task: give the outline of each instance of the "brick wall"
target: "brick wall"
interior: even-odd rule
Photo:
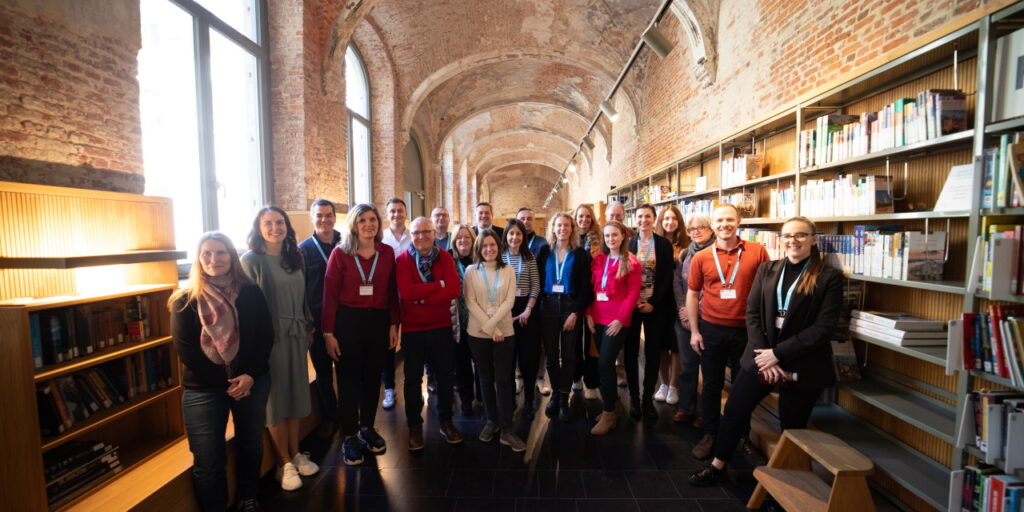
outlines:
[[[141,45],[138,2],[131,0],[85,0],[74,2],[21,0],[0,2],[0,156],[6,156],[2,178],[48,184],[141,192],[141,180],[136,177],[121,177],[110,170],[137,175],[142,173],[142,162],[137,79],[137,53]],[[46,172],[28,172],[16,162],[26,161],[25,166]],[[97,169],[90,176],[88,168]]]

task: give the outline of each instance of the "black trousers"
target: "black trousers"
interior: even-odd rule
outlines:
[[[724,461],[730,461],[740,439],[749,431],[750,419],[754,410],[764,397],[777,388],[779,389],[779,413],[782,430],[806,428],[814,405],[824,388],[797,389],[793,383],[785,383],[778,385],[761,384],[757,374],[743,368],[733,381],[732,386],[715,442],[715,457]]]
[[[598,344],[600,352],[599,361],[599,367],[601,375],[601,384],[600,388],[603,404],[603,410],[607,412],[613,412],[618,402],[618,392],[616,375],[615,362],[626,338],[630,335],[631,327],[622,327],[616,335],[612,336],[607,333],[607,325],[595,324],[595,332],[594,337]]]
[[[582,378],[587,388],[600,388],[601,378],[599,368],[599,357],[591,355],[590,350],[591,344],[594,343],[594,336],[584,324],[581,331],[582,335],[582,342],[578,344],[577,357],[577,363],[573,381],[577,381]],[[585,323],[585,316],[583,319]]]
[[[338,363],[339,400],[342,435],[349,436],[354,435],[360,427],[373,428],[377,411],[381,385],[379,375],[388,351],[390,322],[389,311],[377,309],[359,309],[339,306],[336,318],[336,325],[349,327],[344,331],[336,333],[341,353]]]
[[[572,306],[573,298],[568,295],[545,295],[541,309],[541,330],[543,343],[546,356],[546,366],[553,390],[568,394],[571,389],[572,379],[575,373],[577,354],[577,347],[580,343],[582,326],[586,319],[577,316],[576,323],[573,329],[568,331],[562,331],[564,323],[569,315],[573,313]]]
[[[729,367],[734,380],[738,375],[740,367],[739,361],[747,342],[746,327],[733,327],[714,324],[700,319],[699,324],[699,331],[703,338],[704,350],[700,358],[700,365],[703,384],[700,400],[700,408],[705,434],[714,436],[718,432],[721,407],[721,393],[724,387],[725,369]]]
[[[396,350],[388,349],[380,376],[386,390],[387,389],[394,389],[395,385]]]
[[[421,412],[423,405],[423,399],[421,389],[425,363],[430,363],[437,377],[437,413],[440,421],[451,421],[453,414],[454,341],[451,325],[437,329],[402,333],[402,351],[404,355],[404,395],[407,424],[412,427],[423,423]]]
[[[631,328],[624,346],[624,357],[623,361],[631,399],[640,399],[648,400],[653,397],[659,375],[661,352],[665,344],[666,337],[671,336],[674,341],[674,334],[671,330],[672,311],[664,306],[656,306],[655,310],[649,313],[641,313],[634,311],[631,322]],[[639,377],[639,358],[641,331],[643,325],[644,343],[644,370],[643,388],[641,392]]]
[[[314,333],[314,338],[309,350],[311,360],[316,373],[315,383],[320,405],[321,415],[324,420],[339,420],[339,397],[335,387],[334,379],[336,369],[340,375],[340,365],[327,355],[322,331],[318,326]]]
[[[514,373],[514,357],[516,340],[514,336],[507,337],[501,342],[495,342],[491,339],[474,337],[470,336],[468,342],[478,369],[487,420],[496,424],[503,430],[510,432],[513,426],[512,419],[515,402]]]
[[[514,321],[515,349],[515,358],[524,383],[524,404],[533,403],[535,397],[536,381],[540,363],[542,341],[539,335],[541,320],[541,314],[535,307],[526,326],[522,326],[518,321]],[[513,318],[520,315],[528,304],[529,297],[516,297],[512,311]]]
[[[454,365],[455,381],[458,387],[458,392],[460,400],[464,407],[471,406],[475,398],[479,397],[479,380],[476,376],[473,359],[469,345],[469,336],[465,329],[460,329],[460,336],[454,348],[455,366]]]

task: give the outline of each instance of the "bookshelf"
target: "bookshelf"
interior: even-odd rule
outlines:
[[[735,193],[748,194],[756,203],[753,214],[743,219],[743,226],[775,231],[789,215],[771,215],[772,189],[794,188],[793,213],[806,215],[810,210],[799,191],[811,181],[857,174],[890,180],[894,211],[863,215],[812,215],[822,235],[853,235],[855,225],[886,223],[907,231],[945,231],[947,244],[943,278],[938,281],[912,281],[848,274],[847,286],[860,288],[865,309],[900,311],[935,320],[959,319],[962,313],[981,311],[991,303],[987,294],[975,293],[968,281],[976,238],[989,222],[1024,224],[1024,207],[981,209],[981,175],[985,148],[995,146],[1001,134],[1024,130],[1024,118],[992,120],[995,39],[1019,28],[1024,2],[1003,1],[978,11],[977,16],[948,25],[886,55],[888,61],[871,69],[863,69],[798,98],[758,122],[742,126],[610,192],[609,198],[673,172],[679,182],[705,176],[707,190],[676,188],[677,197],[660,203],[683,206],[701,199],[722,202]],[[980,452],[972,446],[956,446],[955,426],[961,424],[961,406],[970,390],[987,387],[1020,389],[1007,379],[980,372],[959,371],[946,376],[946,346],[900,346],[857,333],[849,334],[865,367],[863,381],[839,384],[826,406],[817,407],[811,425],[838,436],[873,459],[880,470],[871,480],[874,488],[907,510],[946,510],[950,471],[978,459]],[[921,91],[958,88],[965,94],[967,128],[820,164],[805,164],[801,157],[801,132],[815,127],[822,116],[878,112],[901,98],[915,98]],[[966,164],[975,166],[970,203],[953,211],[932,211],[951,167]],[[768,167],[763,176],[723,185],[721,169],[733,148],[746,145],[763,154]],[[1024,303],[1024,297],[1018,296],[997,303]]]
[[[0,217],[6,226],[20,226],[0,237],[0,325],[0,345],[5,354],[0,369],[4,392],[0,394],[0,409],[6,412],[0,427],[0,449],[14,462],[0,469],[0,488],[11,510],[70,510],[85,499],[103,492],[106,486],[133,474],[135,469],[185,438],[181,408],[180,370],[170,334],[170,315],[165,305],[177,286],[177,260],[185,256],[174,248],[170,199],[124,194],[0,182]],[[66,475],[64,482],[47,487],[46,465],[61,451],[80,445],[91,446],[101,443],[116,446],[116,456],[90,463],[86,473],[99,478],[77,481]],[[43,237],[42,225],[59,225],[69,237]],[[58,486],[65,494],[54,500]],[[36,214],[48,211],[45,222]]]

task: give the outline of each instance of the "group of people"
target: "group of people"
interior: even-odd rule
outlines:
[[[442,206],[406,225],[407,205],[396,197],[384,206],[388,227],[375,205],[359,203],[350,209],[341,232],[335,230],[336,207],[327,200],[314,200],[310,211],[315,233],[299,244],[286,212],[270,205],[258,211],[247,241],[249,250],[240,257],[228,236],[213,231],[201,236],[188,285],[171,296],[172,335],[185,369],[183,406],[197,496],[204,510],[224,510],[228,501],[224,434],[229,410],[235,425],[239,510],[255,509],[264,427],[270,432],[281,489],[294,490],[320,469],[299,447],[299,420],[312,412],[305,354],[313,361],[322,417],[328,425],[340,425],[342,460],[352,466],[363,462],[365,453],[383,453],[388,445],[374,427],[379,402],[386,410],[395,406],[395,350],[404,358],[404,401],[410,452],[424,449],[422,382],[425,370],[435,396],[440,435],[449,445],[464,442],[453,420],[456,395],[463,414],[473,415],[475,400],[483,403],[480,442],[497,441],[518,453],[527,449],[513,427],[514,412],[533,419],[539,394],[551,393],[544,414],[562,421],[572,421],[571,392],[577,389],[584,400],[601,400],[602,410],[590,433],[605,436],[619,424],[619,386],[627,388],[628,415],[635,420],[657,420],[656,400],[676,405],[673,420],[702,428],[705,435],[693,448],[695,458],[712,461],[689,477],[694,486],[717,482],[741,438],[746,437],[753,408],[772,390],[779,389],[782,428],[804,428],[820,391],[834,383],[829,336],[840,312],[842,274],[826,265],[817,250],[814,223],[798,216],[783,223],[780,238],[786,258],[771,262],[764,246],[736,237],[742,219],[736,207],[723,203],[709,216],[683,217],[675,206],[639,205],[634,211],[635,231],[626,226],[623,205],[608,204],[603,225],[587,204],[549,218],[547,239],[534,231],[534,211],[522,207],[504,228],[492,225],[493,209],[487,202],[475,206],[475,225],[451,224],[449,212]],[[721,399],[726,367],[731,369],[732,387],[723,415]],[[551,391],[538,384],[543,360]]]

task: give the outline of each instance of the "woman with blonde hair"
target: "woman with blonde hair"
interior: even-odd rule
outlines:
[[[454,310],[452,314],[453,334],[456,341],[454,370],[455,374],[455,382],[460,400],[462,414],[468,416],[473,415],[473,405],[474,399],[481,395],[473,364],[472,355],[468,344],[469,336],[467,332],[469,314],[464,295],[460,295],[453,306]],[[455,262],[457,272],[460,279],[460,286],[464,284],[466,269],[473,264],[473,250],[476,236],[472,229],[469,225],[461,223],[455,225],[450,237],[451,241],[449,251]]]
[[[191,268],[188,285],[172,294],[168,304],[171,314],[172,336],[176,351],[184,367],[182,404],[189,447],[194,456],[192,470],[197,501],[203,511],[224,511],[228,504],[228,489],[225,432],[229,411],[233,419],[238,510],[256,510],[267,401],[271,386],[268,363],[274,340],[274,332],[268,308],[261,290],[243,273],[236,249],[229,238],[220,232],[207,232],[199,239],[196,259]]]
[[[596,216],[592,207],[587,204],[579,204],[574,212],[574,218],[580,238],[579,245],[588,251],[594,256],[601,251],[601,238],[602,240],[601,228],[598,224]]]

